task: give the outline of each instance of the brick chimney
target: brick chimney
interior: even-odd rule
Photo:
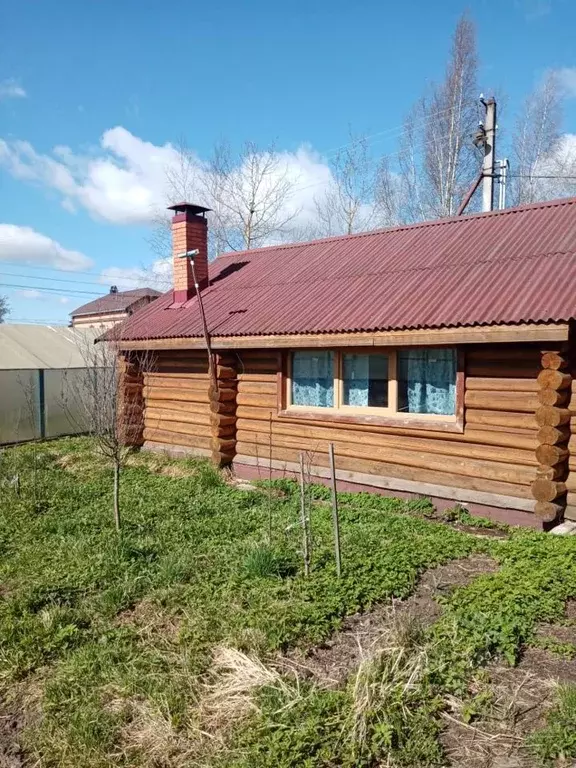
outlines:
[[[208,284],[207,221],[205,215],[210,209],[187,203],[180,203],[169,207],[174,213],[172,220],[172,243],[174,286],[173,297],[174,303],[182,303],[193,297],[196,293],[190,258],[180,258],[182,254],[198,249],[198,254],[193,257],[196,276],[200,290],[204,289]]]

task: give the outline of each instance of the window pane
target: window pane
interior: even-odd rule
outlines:
[[[343,405],[363,407],[388,407],[388,356],[379,354],[343,354]]]
[[[410,413],[455,415],[456,353],[455,349],[417,349],[398,352],[398,410]]]
[[[324,407],[334,407],[334,384],[333,379],[334,353],[330,351],[298,351],[292,353],[292,404],[301,406]]]

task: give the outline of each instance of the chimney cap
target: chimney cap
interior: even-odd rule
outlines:
[[[116,285],[112,285],[111,287],[110,285],[110,294],[117,294],[118,292],[118,288]]]
[[[184,213],[189,213],[193,215],[198,215],[203,214],[212,210],[212,209],[197,205],[185,202],[181,202],[168,207],[168,210],[171,210],[175,212],[175,214]]]

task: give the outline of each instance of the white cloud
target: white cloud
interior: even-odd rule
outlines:
[[[0,262],[5,261],[18,262],[23,264],[48,266],[69,271],[85,270],[93,267],[93,261],[80,252],[66,249],[56,241],[28,227],[24,227],[8,224],[0,224]]]
[[[67,304],[70,302],[70,298],[65,296],[56,296],[52,293],[39,290],[34,288],[27,289],[15,290],[14,295],[19,298],[27,300],[36,301],[47,303],[51,303],[55,302],[59,304]]]
[[[566,67],[555,70],[560,84],[566,96],[571,97],[576,97],[576,67]]]
[[[0,81],[0,100],[14,98],[26,98],[27,94],[23,87],[14,79],[11,78]]]
[[[105,132],[101,137],[99,147],[88,153],[77,153],[68,147],[57,146],[48,154],[38,153],[29,142],[18,140],[9,141],[0,139],[0,163],[16,178],[53,189],[60,193],[64,208],[71,212],[82,207],[95,218],[118,224],[151,224],[157,220],[159,211],[163,211],[170,196],[167,179],[171,170],[178,175],[181,164],[177,149],[171,144],[156,145],[139,138],[123,127],[117,126]],[[320,156],[304,145],[294,152],[284,152],[279,155],[278,173],[285,173],[298,184],[288,204],[292,211],[298,211],[298,224],[304,225],[313,217],[315,196],[331,180],[331,172]],[[190,173],[196,180],[199,188],[204,168],[201,159],[193,155]],[[202,203],[202,196],[199,191],[193,202]]]

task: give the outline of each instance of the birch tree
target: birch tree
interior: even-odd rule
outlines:
[[[427,93],[416,103],[405,122],[405,128],[400,150],[399,161],[402,190],[403,218],[410,221],[454,215],[464,194],[479,171],[479,156],[470,140],[479,120],[478,104],[476,36],[474,24],[465,14],[459,19],[452,40],[450,55],[443,81],[430,87]]]
[[[294,177],[273,144],[263,149],[253,142],[246,142],[235,155],[229,143],[224,141],[216,145],[202,181],[206,203],[212,210],[210,223],[217,250],[244,250],[284,240],[289,236],[292,225],[299,212],[292,200],[294,190],[298,180]]]
[[[336,152],[329,162],[332,175],[332,181],[322,195],[315,197],[316,220],[311,227],[315,235],[321,237],[359,232],[397,223],[396,199],[393,176],[385,159],[378,160],[371,155],[368,139],[364,136],[349,132],[349,143]]]
[[[564,185],[560,178],[543,179],[539,176],[557,176],[568,175],[569,168],[563,167],[561,130],[562,120],[562,94],[557,74],[551,70],[526,100],[518,116],[513,137],[512,155],[513,159],[512,172],[512,199],[514,204],[523,204],[561,195]]]

